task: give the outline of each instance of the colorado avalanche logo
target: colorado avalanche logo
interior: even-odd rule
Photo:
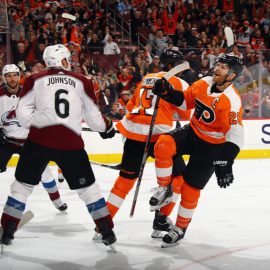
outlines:
[[[1,116],[1,120],[3,124],[3,126],[7,126],[16,125],[19,127],[21,127],[21,126],[16,118],[16,115],[15,110],[11,110],[6,112]]]

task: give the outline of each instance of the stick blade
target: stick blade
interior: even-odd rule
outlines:
[[[62,13],[62,18],[69,19],[73,21],[77,20],[76,19],[76,16],[73,15],[68,13]]]
[[[227,47],[229,47],[233,45],[234,45],[234,35],[232,29],[230,27],[226,27],[224,28],[224,32],[227,42]]]
[[[30,211],[26,211],[23,215],[21,220],[18,226],[17,230],[21,228],[22,227],[27,223],[34,217],[34,213],[33,212],[29,210]]]
[[[185,61],[184,63],[183,61],[183,63],[176,66],[166,73],[164,76],[165,79],[168,80],[172,77],[181,72],[190,68],[189,63]]]

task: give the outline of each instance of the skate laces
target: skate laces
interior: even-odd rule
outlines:
[[[180,236],[183,235],[184,232],[183,231],[180,227],[174,226],[170,231],[168,234],[172,239],[176,239]]]
[[[167,186],[163,187],[165,186],[157,186],[159,187],[155,187],[151,189],[151,192],[154,192],[153,196],[155,197],[159,197],[165,193],[167,192],[168,188]]]

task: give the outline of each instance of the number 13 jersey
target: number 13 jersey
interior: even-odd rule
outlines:
[[[152,89],[156,80],[162,78],[165,74],[163,71],[158,73],[151,73],[146,75],[138,85],[133,96],[127,104],[127,108],[128,112],[125,116],[116,126],[122,135],[130,139],[145,142],[149,132],[149,128],[152,118],[157,97],[157,96],[152,93]],[[189,120],[190,115],[190,111],[184,111],[169,103],[161,99],[160,99],[156,118],[151,139],[151,141],[156,141],[159,135],[167,132],[171,130],[173,122],[173,115],[175,111],[185,120]],[[189,85],[183,80],[175,76],[168,80],[173,86],[175,90],[184,91]]]

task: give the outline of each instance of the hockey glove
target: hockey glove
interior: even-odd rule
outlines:
[[[6,137],[2,129],[0,129],[0,146],[3,146],[6,142]]]
[[[174,90],[173,86],[164,78],[160,79],[158,79],[155,83],[152,90],[153,93],[158,96],[162,99],[168,102],[177,106],[178,106],[182,105],[184,98],[182,91],[178,91]]]
[[[232,168],[232,162],[219,160],[218,161],[214,161],[216,178],[217,178],[217,182],[220,187],[221,188],[225,188],[227,187],[233,182],[234,178]]]
[[[170,95],[171,92],[175,90],[173,89],[172,85],[164,78],[160,78],[162,79],[158,79],[155,83],[152,92],[158,96],[161,96],[159,97],[163,98],[167,96]]]
[[[106,139],[114,137],[115,133],[115,131],[112,120],[110,118],[104,117],[104,118],[106,125],[106,130],[103,132],[99,132],[100,136],[104,139]]]

